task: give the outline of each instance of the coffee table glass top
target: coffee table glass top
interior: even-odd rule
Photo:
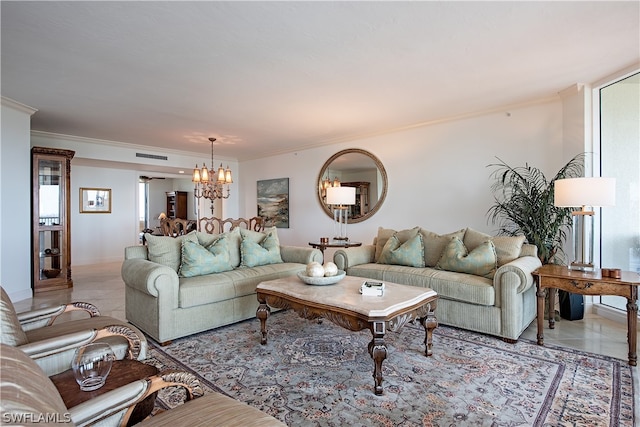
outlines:
[[[359,291],[361,284],[369,279],[353,276],[347,276],[337,284],[326,286],[317,286],[307,285],[294,275],[284,278],[263,282],[258,285],[257,290],[263,290],[272,293],[285,295],[307,301],[341,308],[370,317],[385,317],[395,312],[422,302],[429,298],[437,296],[436,292],[431,289],[397,284],[385,281],[385,291],[383,297],[373,296],[363,296]]]

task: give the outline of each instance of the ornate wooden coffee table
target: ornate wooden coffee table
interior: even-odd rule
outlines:
[[[387,358],[387,349],[384,340],[386,330],[397,332],[409,321],[418,320],[425,329],[425,355],[432,356],[432,334],[437,325],[437,320],[434,313],[438,296],[434,290],[385,282],[385,294],[381,297],[361,295],[359,291],[361,284],[367,279],[348,275],[336,285],[320,286],[307,285],[294,275],[289,277],[263,282],[257,286],[257,297],[260,304],[256,314],[261,323],[261,344],[267,344],[267,332],[266,321],[270,313],[270,307],[292,309],[305,319],[325,318],[346,329],[353,331],[368,329],[372,332],[373,337],[367,349],[374,361],[375,395],[383,394],[382,362]]]

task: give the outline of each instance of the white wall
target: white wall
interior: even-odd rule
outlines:
[[[387,197],[379,211],[371,218],[363,222],[349,225],[348,232],[351,240],[370,243],[380,226],[397,229],[421,226],[436,232],[444,233],[467,227],[494,234],[497,227],[487,223],[487,211],[492,203],[491,183],[489,164],[495,163],[498,156],[510,165],[523,166],[527,163],[540,168],[550,177],[565,163],[561,155],[563,143],[562,101],[558,97],[551,100],[515,108],[364,139],[260,159],[241,163],[240,210],[250,216],[256,214],[256,180],[288,177],[290,189],[290,228],[277,230],[283,244],[306,245],[322,236],[330,235],[333,229],[332,220],[321,209],[316,197],[317,187],[316,179],[324,162],[337,151],[348,148],[360,148],[370,151],[379,158],[387,171],[389,184]]]
[[[256,214],[256,180],[286,177],[290,178],[290,229],[279,229],[280,240],[285,244],[306,245],[333,230],[332,220],[321,210],[316,197],[317,176],[325,160],[336,152],[346,148],[362,148],[375,154],[385,166],[389,180],[388,196],[381,208],[370,220],[348,226],[351,239],[369,243],[375,235],[378,226],[404,228],[419,225],[442,234],[468,226],[493,234],[496,227],[487,223],[486,213],[492,202],[490,170],[487,165],[495,162],[497,157],[512,165],[532,164],[553,175],[564,163],[563,116],[563,101],[558,97],[550,100],[412,129],[245,162],[233,167],[235,183],[232,187],[232,196],[215,215],[225,217],[252,216]],[[137,184],[140,171],[76,166],[72,163],[72,266],[122,259],[124,246],[137,244]],[[104,187],[112,189],[113,207],[111,214],[78,214],[78,187]],[[104,149],[72,137],[49,138],[37,133],[32,139],[32,144],[74,149],[84,158],[99,158]],[[130,154],[125,148],[117,147],[126,157]]]
[[[137,244],[138,229],[137,214],[137,196],[139,172],[116,169],[99,168],[73,165],[72,160],[71,175],[71,252],[72,274],[74,265],[83,265],[104,262],[113,262],[123,260],[124,256],[124,247]],[[79,213],[79,192],[81,187],[98,188],[111,188],[112,210],[110,214],[84,213]]]
[[[0,162],[0,283],[13,301],[21,300],[31,296],[31,208],[30,123],[31,116],[36,110],[3,97],[1,105]]]

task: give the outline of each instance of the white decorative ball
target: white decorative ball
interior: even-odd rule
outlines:
[[[324,270],[324,275],[328,277],[329,276],[334,276],[338,273],[338,269],[336,264],[332,262],[328,261],[330,262],[326,262],[323,266]]]
[[[323,277],[325,273],[323,266],[318,262],[313,262],[309,263],[306,268],[306,275],[310,277]]]

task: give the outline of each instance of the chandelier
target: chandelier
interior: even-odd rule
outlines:
[[[233,183],[232,178],[232,173],[229,167],[225,170],[221,163],[217,173],[214,168],[213,157],[213,146],[216,139],[212,137],[208,139],[211,143],[211,165],[212,169],[208,170],[205,163],[200,171],[197,164],[193,172],[192,182],[195,182],[194,195],[198,200],[203,197],[212,201],[219,199],[225,199],[229,198],[230,194],[229,184]],[[226,195],[223,193],[223,185],[227,184]]]

